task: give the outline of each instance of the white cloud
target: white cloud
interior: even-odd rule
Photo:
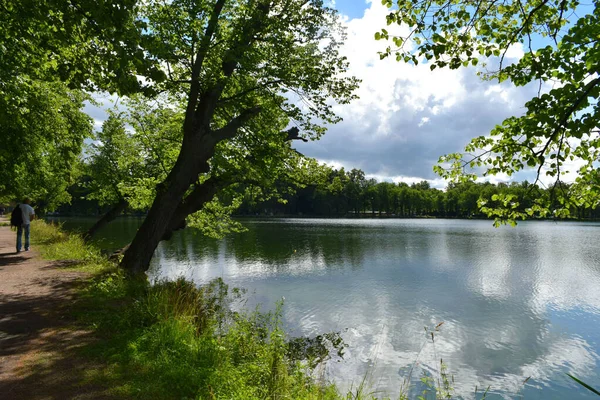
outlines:
[[[430,121],[430,118],[428,117],[422,117],[420,123],[419,121],[418,127],[420,127],[424,125]]]
[[[104,121],[107,119],[107,114],[106,110],[114,107],[119,104],[119,98],[117,95],[113,95],[106,93],[97,92],[91,94],[93,100],[84,102],[84,106],[83,111],[93,119],[94,130],[100,130]]]
[[[365,174],[366,178],[371,179],[375,179],[378,181],[385,181],[392,182],[397,184],[401,182],[411,185],[423,181],[427,181],[431,187],[439,189],[443,189],[447,186],[448,182],[442,178],[430,179],[426,179],[418,177],[402,176],[391,176],[384,174]]]
[[[369,4],[362,18],[345,19],[348,38],[341,52],[350,62],[349,73],[363,80],[357,93],[361,98],[349,105],[336,106],[336,110],[345,120],[331,128],[321,141],[298,145],[298,149],[304,153],[322,160],[334,160],[347,168],[362,168],[367,175],[378,176],[388,181],[398,177],[407,177],[418,180],[433,180],[438,179],[431,169],[441,155],[461,151],[471,138],[489,133],[492,128],[509,116],[522,114],[525,102],[537,93],[537,85],[517,88],[506,82],[501,84],[480,80],[476,68],[462,68],[457,70],[439,69],[431,71],[427,62],[416,66],[396,61],[392,58],[380,60],[377,52],[383,50],[392,42],[374,41],[374,34],[384,26],[391,35],[405,33],[405,28],[398,26],[385,27],[385,16],[390,11],[378,1]],[[506,62],[512,62],[511,58],[522,55],[522,49],[519,44],[510,49],[506,56]]]
[[[322,163],[328,166],[337,170],[341,169],[342,168],[347,168],[341,162],[334,160],[321,160]]]

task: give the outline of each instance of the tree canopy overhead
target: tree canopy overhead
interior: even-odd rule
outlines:
[[[137,92],[147,86],[148,80],[161,81],[165,76],[155,61],[144,50],[144,31],[146,24],[139,14],[141,7],[137,0],[108,0],[100,2],[92,0],[3,0],[0,5],[0,81],[5,82],[29,80],[58,81],[68,83],[71,88],[100,89],[125,93]],[[145,76],[146,82],[140,81],[135,75]]]
[[[540,201],[524,213],[502,211],[494,206],[489,210],[510,219],[530,214],[567,216],[570,205],[596,207],[600,201],[600,176],[597,162],[600,155],[600,111],[598,103],[600,88],[600,14],[597,1],[584,5],[572,0],[477,0],[473,1],[451,0],[383,0],[390,9],[386,24],[399,24],[408,28],[404,36],[391,36],[385,28],[375,34],[376,39],[390,39],[393,43],[381,57],[395,55],[397,60],[416,63],[427,62],[431,69],[446,67],[455,68],[487,62],[486,79],[508,80],[516,86],[539,83],[539,94],[526,103],[524,115],[511,117],[493,129],[490,135],[474,138],[463,153],[444,155],[435,169],[441,176],[451,179],[470,179],[483,168],[483,175],[503,173],[510,175],[529,167],[537,172],[536,183],[546,176],[554,180],[552,194],[546,201]],[[566,191],[560,181],[568,168],[577,170],[577,180]],[[514,63],[507,62],[507,51],[515,46],[522,46],[523,55]],[[508,207],[512,208],[510,199],[504,199]]]
[[[71,183],[82,148],[84,138],[92,136],[92,120],[82,112],[84,101],[90,99],[82,90],[107,90],[120,93],[153,92],[155,83],[165,78],[156,59],[151,58],[148,52],[143,51],[145,23],[139,14],[140,6],[136,0],[109,0],[100,2],[92,0],[2,0],[0,4],[0,121],[2,144],[0,148],[0,197],[4,202],[28,195],[41,205],[50,209],[70,199],[65,188]]]

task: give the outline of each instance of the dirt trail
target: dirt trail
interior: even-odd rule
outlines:
[[[105,394],[105,389],[86,383],[86,376],[95,367],[88,361],[84,361],[78,353],[78,348],[87,344],[92,340],[91,333],[81,330],[75,330],[69,316],[69,307],[73,301],[75,287],[87,276],[82,273],[66,269],[64,262],[44,261],[34,247],[29,251],[17,253],[15,247],[16,234],[6,226],[0,226],[0,399],[102,399],[113,398]],[[0,218],[0,222],[8,222],[6,218]]]

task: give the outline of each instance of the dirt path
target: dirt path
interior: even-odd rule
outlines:
[[[15,247],[16,234],[5,226],[0,226],[0,399],[98,399],[113,398],[105,394],[105,389],[86,383],[86,377],[94,366],[80,358],[77,350],[92,340],[90,333],[82,330],[75,330],[69,316],[68,309],[73,300],[75,287],[82,282],[85,274],[66,269],[63,263],[43,260],[33,246],[30,251],[16,254]]]

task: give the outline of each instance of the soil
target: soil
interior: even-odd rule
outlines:
[[[13,400],[64,399],[113,399],[105,387],[90,383],[89,375],[100,366],[82,357],[80,349],[94,340],[92,333],[78,328],[70,314],[70,307],[75,299],[75,289],[85,281],[88,275],[66,268],[72,263],[61,261],[45,261],[34,248],[17,254],[15,248],[16,234],[7,226],[0,226],[0,398]],[[0,223],[9,221],[5,217]]]

